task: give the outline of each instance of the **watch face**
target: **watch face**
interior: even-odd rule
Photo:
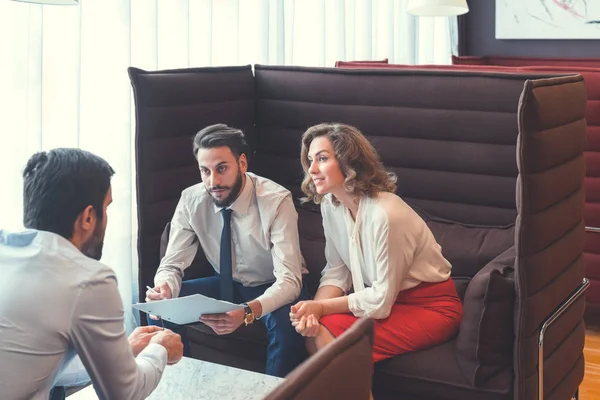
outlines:
[[[246,325],[248,325],[254,322],[254,315],[252,314],[246,314],[244,318],[244,321]]]

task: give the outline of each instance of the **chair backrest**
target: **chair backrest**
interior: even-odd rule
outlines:
[[[374,324],[372,318],[360,318],[352,327],[333,342],[303,363],[288,375],[285,381],[266,397],[265,400],[297,400],[327,398],[354,399],[368,399],[370,394],[373,370],[372,354],[373,334]]]
[[[176,206],[184,189],[201,181],[198,166],[192,151],[193,136],[201,129],[209,125],[223,123],[243,130],[251,140],[254,121],[254,81],[251,66],[193,68],[163,71],[146,71],[135,68],[128,69],[134,93],[136,120],[136,132],[135,136],[138,230],[139,285],[140,300],[144,301],[145,285],[153,285],[154,277],[160,261],[159,252],[162,234],[168,221],[172,218]],[[193,269],[186,272],[186,280],[195,272],[203,273]],[[212,270],[205,259],[202,271]]]

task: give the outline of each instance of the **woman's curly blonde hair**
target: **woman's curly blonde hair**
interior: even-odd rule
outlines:
[[[352,194],[356,199],[363,196],[374,197],[380,192],[395,192],[397,178],[394,173],[386,171],[375,148],[357,128],[349,125],[337,123],[323,123],[309,128],[302,136],[301,161],[305,176],[301,187],[306,196],[302,201],[307,202],[312,201],[319,205],[325,196],[317,193],[315,185],[309,173],[310,163],[308,153],[312,142],[316,137],[326,136],[331,141],[335,156],[345,178],[344,186],[347,193]],[[333,204],[340,205],[339,200],[332,196]]]

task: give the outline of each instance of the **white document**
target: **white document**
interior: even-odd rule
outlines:
[[[242,308],[244,306],[216,299],[199,294],[193,295],[145,303],[138,303],[133,305],[133,307],[149,314],[159,316],[164,320],[180,325],[198,322],[201,315],[223,313]]]

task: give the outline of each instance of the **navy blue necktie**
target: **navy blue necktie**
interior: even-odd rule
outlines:
[[[231,217],[232,209],[223,209],[222,211],[223,225],[220,248],[220,283],[221,299],[225,301],[233,302],[233,287],[232,268],[231,245]]]

